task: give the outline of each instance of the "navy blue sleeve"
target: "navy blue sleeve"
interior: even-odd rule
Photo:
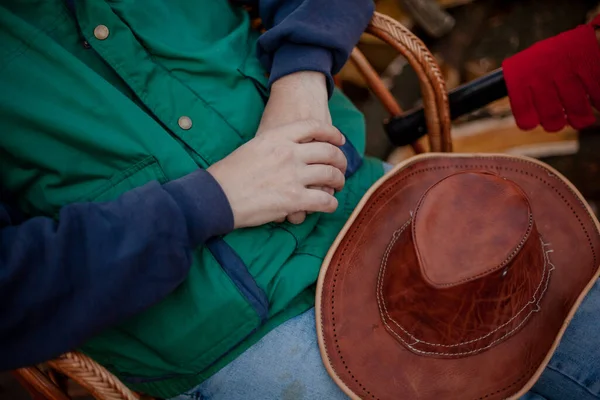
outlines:
[[[239,3],[259,6],[259,14],[267,31],[259,39],[258,57],[270,74],[270,85],[283,76],[300,71],[313,71],[322,72],[326,76],[329,95],[331,96],[334,85],[332,76],[340,70],[347,60],[353,48],[366,28],[374,11],[374,0],[234,0]]]
[[[233,229],[233,216],[228,200],[218,184],[209,173],[201,170],[164,185],[153,182],[124,194],[113,202],[71,204],[61,209],[58,221],[43,217],[36,217],[17,224],[5,205],[0,207],[0,371],[38,363],[72,349],[99,331],[140,312],[168,295],[186,278],[191,262],[191,250],[213,236],[226,233]]]

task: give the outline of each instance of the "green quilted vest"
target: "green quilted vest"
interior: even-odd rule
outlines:
[[[95,0],[81,1],[71,10],[63,0],[25,1],[0,1],[0,120],[0,180],[28,214],[56,216],[60,206],[79,201],[106,201],[154,179],[163,183],[217,162],[254,135],[268,97],[266,73],[255,56],[258,34],[251,30],[247,13],[223,0]],[[195,250],[188,279],[163,301],[124,323],[103,332],[83,345],[82,350],[110,369],[132,388],[158,397],[170,397],[196,386],[279,324],[314,306],[314,286],[323,257],[362,194],[382,173],[381,163],[367,158],[348,180],[346,188],[339,194],[340,208],[332,215],[313,214],[299,227],[285,223],[238,230]],[[334,123],[347,136],[354,147],[345,150],[351,159],[364,152],[364,118],[341,93],[336,92],[329,103]],[[93,35],[98,24],[108,27],[108,36],[101,41]],[[184,115],[192,120],[191,129],[182,129],[177,122]]]

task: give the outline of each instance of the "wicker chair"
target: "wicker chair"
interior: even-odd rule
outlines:
[[[421,41],[397,21],[380,13],[375,13],[366,31],[390,45],[405,57],[418,76],[423,96],[429,136],[429,149],[436,152],[442,151],[447,152],[452,151],[450,132],[450,119],[447,94],[444,79],[433,57]],[[12,373],[29,392],[33,399],[67,400],[71,399],[67,383],[69,379],[75,382],[97,400],[126,400],[149,399],[133,392],[116,377],[103,367],[90,358],[78,352],[69,352],[55,359],[48,361],[41,365],[18,369]],[[370,88],[387,109],[391,116],[399,116],[403,111],[369,62],[358,49],[354,49],[351,55],[351,60],[365,79]],[[424,148],[418,143],[413,143],[413,148],[416,153],[424,153]]]

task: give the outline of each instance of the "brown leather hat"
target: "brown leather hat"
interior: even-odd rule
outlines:
[[[533,159],[503,155],[427,154],[410,159],[382,178],[366,195],[336,240],[324,262],[318,282],[316,311],[319,344],[326,368],[338,385],[352,398],[375,399],[502,399],[519,396],[533,385],[552,355],[567,325],[584,296],[598,277],[600,266],[600,241],[599,224],[577,190],[555,170]]]

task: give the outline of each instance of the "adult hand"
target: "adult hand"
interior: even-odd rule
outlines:
[[[312,120],[325,124],[331,125],[332,121],[328,105],[328,96],[325,77],[321,72],[301,71],[282,77],[273,83],[269,100],[263,114],[257,134],[258,137],[264,132],[287,124],[299,121]],[[304,210],[287,216],[289,223],[300,224],[306,219],[306,212]],[[314,187],[314,189],[320,189],[331,195],[335,194],[332,187]],[[283,222],[285,218],[276,221]]]
[[[326,186],[340,191],[345,183],[344,173],[346,168],[346,158],[338,146],[343,145],[345,138],[337,129],[330,125],[308,120],[282,126],[278,128],[265,131],[239,148],[227,157],[207,169],[220,184],[228,199],[233,211],[235,228],[257,226],[283,218],[300,211],[323,212],[332,213],[338,208],[337,200],[332,194],[312,188]]]

